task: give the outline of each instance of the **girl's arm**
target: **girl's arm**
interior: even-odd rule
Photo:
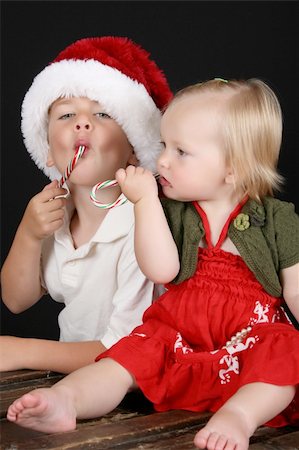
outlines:
[[[179,258],[177,248],[172,236],[158,196],[158,191],[156,182],[151,172],[140,167],[129,166],[126,170],[121,169],[117,172],[116,177],[122,191],[129,200],[135,204],[135,250],[138,263],[142,271],[149,279],[158,284],[163,284],[172,281],[180,270]]]
[[[174,241],[164,214],[164,212],[158,197],[149,199],[147,198],[142,199],[135,204],[135,247],[136,257],[140,267],[144,274],[155,283],[160,284],[164,284],[170,282],[175,278],[179,271],[180,266],[177,248]]]
[[[282,270],[280,276],[283,289],[283,297],[293,315],[299,324],[299,263],[298,263],[290,267]]]
[[[24,369],[41,370],[50,370],[56,372],[67,374],[84,366],[93,363],[97,355],[98,355],[107,349],[100,341],[70,342],[65,342],[27,338],[22,338],[10,336],[0,336],[0,371],[4,371]]]
[[[2,298],[7,307],[14,313],[19,313],[27,309],[39,300],[44,292],[41,286],[40,277],[40,263],[42,243],[43,240],[54,233],[61,225],[63,220],[65,199],[54,197],[65,194],[65,190],[56,187],[58,181],[54,181],[46,186],[43,191],[32,198],[28,204],[21,222],[18,228],[12,245],[1,271],[1,278]]]

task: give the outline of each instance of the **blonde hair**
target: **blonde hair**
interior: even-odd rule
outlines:
[[[235,176],[235,187],[237,191],[244,191],[252,198],[259,201],[266,195],[273,196],[273,191],[278,190],[283,181],[283,177],[278,173],[277,168],[282,136],[282,113],[278,99],[270,87],[260,79],[238,80],[227,81],[222,79],[215,79],[189,86],[179,91],[175,96],[170,105],[185,95],[198,94],[206,92],[231,94],[227,98],[221,124],[227,163],[232,169]]]

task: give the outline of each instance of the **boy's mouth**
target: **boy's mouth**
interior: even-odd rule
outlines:
[[[82,154],[82,158],[86,157],[88,152],[89,152],[89,147],[85,146],[83,156]]]
[[[84,147],[84,152],[82,156],[83,157],[85,157],[87,154],[90,148],[90,144],[87,141],[83,140],[78,140],[75,145],[75,150],[76,152],[79,147]]]

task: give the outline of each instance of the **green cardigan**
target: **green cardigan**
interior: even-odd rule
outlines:
[[[279,298],[282,294],[282,289],[279,278],[280,270],[291,266],[299,262],[299,217],[295,211],[294,205],[271,197],[265,197],[261,204],[253,200],[248,200],[235,220],[229,226],[228,235],[238,250],[242,258],[264,288],[271,295]],[[181,268],[173,283],[178,284],[192,276],[196,269],[199,243],[205,233],[201,219],[193,204],[189,202],[181,202],[163,198],[161,200],[166,217],[178,249],[181,264]]]

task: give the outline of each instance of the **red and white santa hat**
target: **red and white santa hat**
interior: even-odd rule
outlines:
[[[159,130],[161,111],[171,99],[172,95],[164,74],[150,57],[148,52],[128,38],[107,36],[81,39],[70,45],[57,56],[54,61],[50,64],[36,76],[23,101],[21,127],[26,148],[37,165],[52,180],[61,176],[55,167],[48,168],[46,164],[49,147],[47,137],[48,114],[49,108],[54,101],[62,97],[85,97],[100,102],[111,117],[116,120],[126,134],[142,166],[154,171],[156,159],[160,151],[160,134]]]

